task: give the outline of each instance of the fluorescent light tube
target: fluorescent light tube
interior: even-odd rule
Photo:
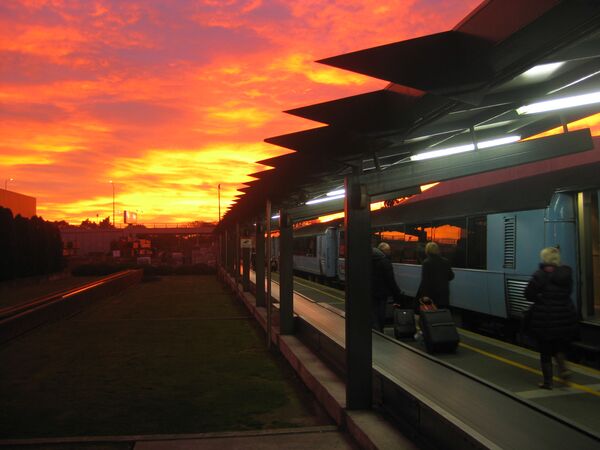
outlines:
[[[425,152],[410,156],[410,161],[417,161],[451,155],[475,150],[474,144],[468,144],[459,146]],[[516,142],[520,140],[520,136],[512,135],[514,136],[508,136],[491,140],[483,141],[477,143],[478,149],[483,149],[506,144]]]
[[[326,194],[329,197],[341,195],[345,194],[345,189],[339,189],[337,190],[331,191]]]
[[[344,198],[345,194],[341,194],[341,195],[332,196],[319,198],[311,200],[306,202],[306,205],[318,204],[319,203],[335,200],[339,199]]]
[[[596,75],[600,74],[600,70],[590,74],[583,77],[551,91],[547,93],[548,95],[553,94],[559,91],[572,86],[592,77]]]
[[[451,155],[474,150],[475,148],[473,144],[469,144],[460,146],[420,153],[412,156],[409,158],[413,161],[417,161],[434,158]]]
[[[477,143],[477,147],[480,149],[488,148],[492,147],[511,143],[519,141],[521,137],[516,135],[513,135],[500,138],[484,141]]]
[[[538,113],[557,110],[574,107],[592,104],[600,102],[600,92],[594,92],[592,93],[568,97],[534,103],[517,108],[517,113],[521,115]]]

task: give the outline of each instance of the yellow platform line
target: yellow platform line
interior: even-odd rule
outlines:
[[[494,354],[470,345],[469,344],[459,343],[460,346],[467,349],[504,363],[506,364],[540,376],[543,375],[541,371],[528,366]],[[590,394],[595,396],[600,397],[600,392],[594,390],[586,386],[571,382],[565,382],[557,377],[553,377],[554,381],[561,383],[573,388]]]
[[[344,291],[327,285],[324,285],[320,283],[311,281],[301,277],[295,276],[294,278],[294,282],[305,282],[301,285],[312,287],[313,286],[317,286],[320,288],[332,293],[332,295],[339,295],[343,296],[344,295]]]
[[[294,279],[294,283],[305,287],[321,293],[337,300],[337,301],[341,301],[342,297],[340,296],[336,296],[325,291],[321,290],[309,285],[304,284],[295,280]]]
[[[460,328],[460,333],[472,338],[476,340],[480,340],[490,345],[503,348],[506,350],[519,353],[525,356],[537,358],[540,354],[527,348],[512,344],[508,342],[502,341],[489,337],[475,333],[466,329]],[[574,362],[569,361],[569,366],[580,369],[583,375],[592,376],[600,376],[600,370]]]

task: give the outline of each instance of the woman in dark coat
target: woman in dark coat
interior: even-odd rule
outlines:
[[[530,327],[533,334],[537,337],[540,351],[540,358],[543,377],[543,382],[538,385],[545,389],[552,389],[553,370],[552,365],[552,355],[556,360],[559,371],[559,376],[563,379],[569,378],[570,372],[565,365],[565,353],[570,342],[578,335],[578,323],[576,311],[570,297],[573,285],[572,270],[569,266],[560,265],[560,254],[558,249],[549,247],[542,250],[540,254],[541,260],[540,268],[534,273],[525,291],[525,297],[532,302]]]
[[[454,274],[448,260],[440,255],[440,249],[436,242],[428,242],[425,248],[426,258],[422,263],[421,282],[418,291],[417,299],[424,297],[429,297],[438,308],[445,308],[449,306],[449,282],[454,279]]]

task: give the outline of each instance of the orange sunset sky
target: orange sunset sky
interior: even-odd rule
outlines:
[[[217,220],[217,185],[221,183],[223,212],[248,174],[264,168],[254,162],[286,151],[262,142],[264,138],[318,125],[280,112],[287,109],[383,88],[387,83],[314,63],[317,59],[450,29],[481,2],[477,0],[301,0],[297,1],[225,0],[78,0],[13,0],[0,3],[0,181],[11,179],[8,189],[38,198],[38,214],[49,220],[66,220],[75,224],[87,218],[94,220],[112,215],[112,188],[108,180],[115,180],[117,216],[123,210],[140,211],[140,223]]]

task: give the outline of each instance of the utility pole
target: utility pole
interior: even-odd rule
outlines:
[[[113,221],[113,227],[117,228],[116,227],[115,218],[115,183],[111,180],[110,179],[111,186],[112,184],[113,203],[113,211],[112,215]]]

